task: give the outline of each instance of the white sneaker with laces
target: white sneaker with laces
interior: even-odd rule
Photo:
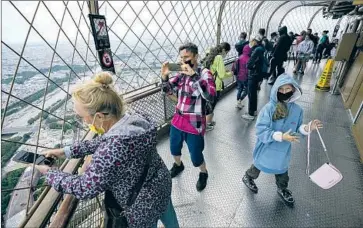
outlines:
[[[245,114],[244,114],[240,117],[246,120],[251,120],[251,121],[255,119],[255,117],[250,115],[247,113]]]

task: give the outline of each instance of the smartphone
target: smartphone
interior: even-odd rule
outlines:
[[[169,63],[168,66],[170,71],[181,71],[181,65],[178,63]]]
[[[55,160],[54,159],[49,157],[47,158],[43,155],[25,151],[20,151],[14,156],[13,161],[28,164],[32,164],[34,161],[34,156],[35,158],[35,164],[38,165],[46,165],[51,166],[53,165]]]

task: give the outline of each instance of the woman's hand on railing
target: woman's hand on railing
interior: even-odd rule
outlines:
[[[65,154],[64,149],[51,149],[53,150],[48,150],[41,153],[46,157],[57,158],[61,158],[65,156]]]

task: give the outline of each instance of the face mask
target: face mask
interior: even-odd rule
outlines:
[[[100,128],[97,128],[94,124],[96,116],[95,114],[93,121],[93,123],[88,125],[89,128],[91,132],[95,133],[96,134],[101,135],[105,133],[105,130],[102,128],[102,124]]]
[[[277,97],[278,101],[283,102],[284,102],[290,99],[292,96],[294,92],[292,91],[289,92],[284,94],[285,93],[277,92]]]
[[[188,64],[192,69],[194,66],[194,64],[190,61],[192,61],[190,58],[190,60],[183,62],[186,64]]]

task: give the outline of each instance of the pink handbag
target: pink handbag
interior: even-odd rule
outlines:
[[[316,129],[317,132],[325,153],[327,158],[328,162],[325,163],[319,168],[311,174],[310,173],[310,163],[309,159],[310,155],[310,144],[311,126],[312,122],[310,122],[309,125],[309,132],[307,142],[307,147],[308,151],[307,156],[307,165],[306,174],[309,175],[310,180],[320,187],[324,189],[329,189],[341,181],[343,177],[341,173],[336,167],[331,164],[327,151],[325,144],[318,129]]]

